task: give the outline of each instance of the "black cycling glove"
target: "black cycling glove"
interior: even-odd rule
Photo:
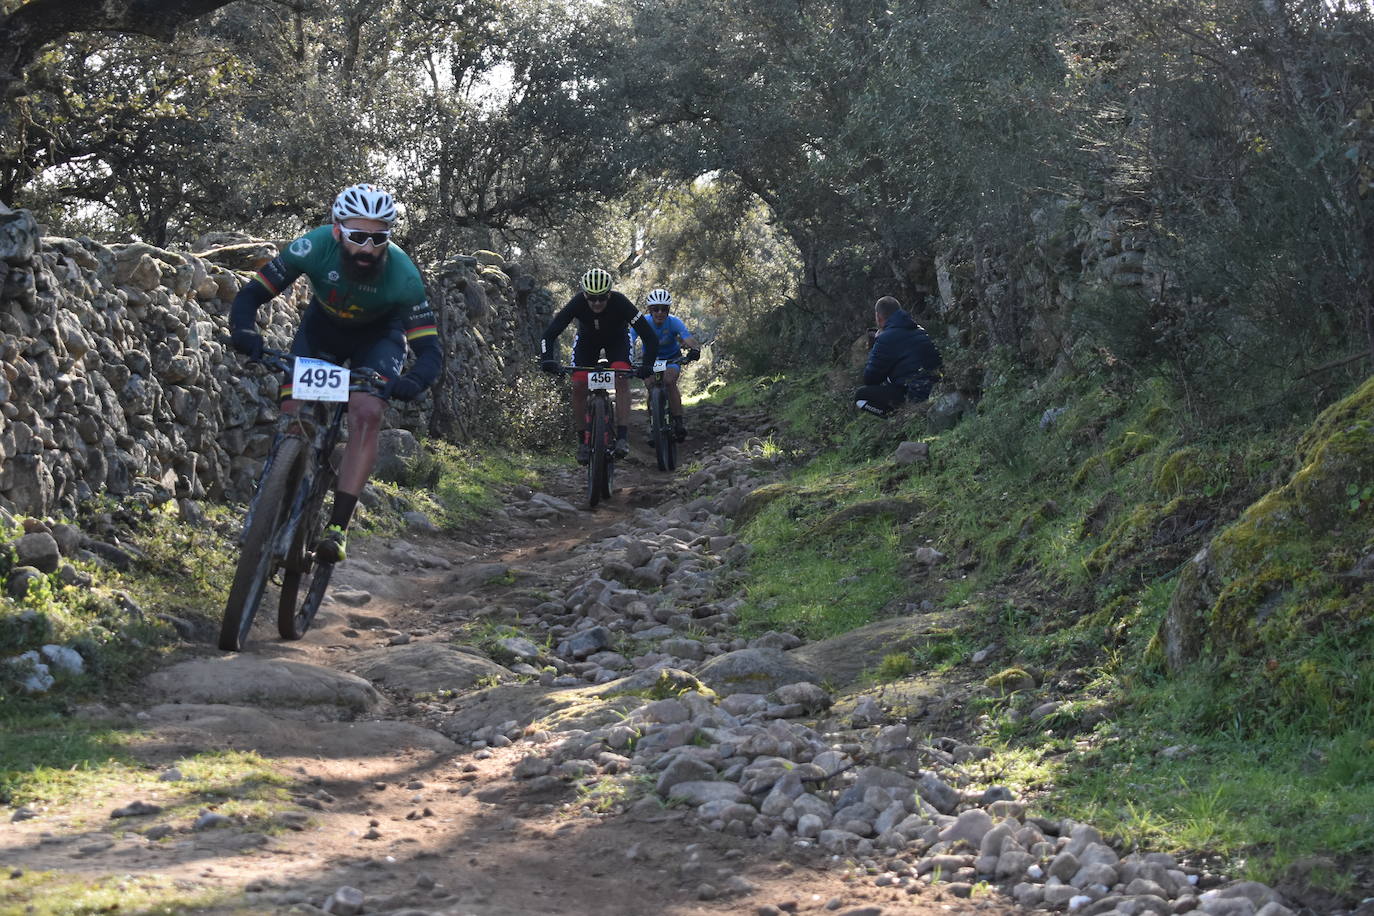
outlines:
[[[251,359],[259,359],[262,355],[264,348],[264,341],[262,335],[248,328],[234,328],[231,332],[231,341],[235,349],[245,354]]]
[[[552,357],[543,357],[540,361],[540,366],[541,370],[547,373],[557,375],[560,371],[560,367],[558,361]]]
[[[410,401],[414,400],[423,394],[426,386],[408,374],[389,381],[383,389],[383,397],[390,400],[401,401]]]

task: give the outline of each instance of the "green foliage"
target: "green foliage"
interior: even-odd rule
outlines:
[[[136,764],[127,749],[132,736],[127,731],[100,724],[75,722],[55,711],[47,711],[31,706],[21,711],[12,706],[0,712],[0,720],[7,737],[0,745],[0,802],[15,806],[35,801],[55,801],[79,795],[92,780],[127,771]]]
[[[537,480],[534,470],[525,464],[526,459],[517,452],[509,452],[486,447],[456,446],[437,439],[428,439],[423,442],[420,454],[410,462],[395,491],[396,503],[424,511],[442,528],[459,529],[496,506],[503,490],[517,484],[532,484]]]
[[[855,518],[835,540],[861,542],[869,506],[881,500],[909,507],[910,529],[891,548],[898,557],[927,541],[948,558],[929,571],[893,567],[894,599],[868,603],[867,611],[919,595],[948,608],[956,622],[913,650],[887,656],[869,676],[885,682],[935,675],[986,682],[986,692],[965,711],[966,722],[985,713],[979,739],[998,748],[995,764],[1007,784],[1051,791],[1053,812],[1092,822],[1154,848],[1203,848],[1228,858],[1237,871],[1269,881],[1301,854],[1368,855],[1362,810],[1374,789],[1367,742],[1374,716],[1374,676],[1368,649],[1374,626],[1365,579],[1335,575],[1354,568],[1370,539],[1364,502],[1352,513],[1368,467],[1367,389],[1325,411],[1303,436],[1307,421],[1275,427],[1273,415],[1217,428],[1182,408],[1180,388],[1167,377],[1143,377],[1105,351],[1081,347],[1072,373],[1031,380],[1009,361],[991,361],[978,413],[947,433],[922,435],[916,415],[900,435],[930,444],[929,466],[892,465],[889,427],[831,421],[819,407],[831,396],[820,374],[774,409],[795,421],[780,434],[794,449],[814,456],[789,478],[760,490],[744,535],[756,545],[745,623],[800,627],[809,634],[841,631],[869,619],[846,603],[881,547],[831,570],[828,607],[807,574],[827,561],[807,535],[835,519]],[[1178,570],[1210,542],[1214,563],[1226,562],[1220,595],[1245,620],[1261,619],[1256,642],[1213,651],[1171,674],[1160,663],[1160,628],[1179,587]],[[1058,713],[1034,723],[1026,716],[1031,703],[1066,681],[1074,683]],[[999,645],[996,671],[967,669],[974,648]],[[1242,532],[1246,549],[1226,561],[1227,540]],[[1121,785],[1133,786],[1129,803],[1121,799]],[[1319,473],[1332,460],[1340,473]]]
[[[750,630],[763,630],[779,626],[795,627],[814,639],[851,629],[878,618],[885,605],[902,592],[903,545],[910,521],[898,505],[844,519],[835,512],[860,494],[872,494],[875,481],[870,469],[859,468],[842,478],[835,476],[836,466],[812,467],[810,481],[777,493],[743,529],[743,536],[755,547],[748,567],[747,601],[740,609],[741,625]]]
[[[875,673],[875,678],[879,681],[892,681],[909,676],[915,672],[915,663],[910,653],[905,652],[887,654],[883,657]]]
[[[117,875],[105,877],[91,877],[59,871],[26,871],[0,887],[0,906],[6,910],[41,916],[64,916],[115,911],[134,912],[148,916],[170,916],[202,909],[233,908],[236,895],[217,890],[187,887],[185,882],[178,882],[156,875]]]

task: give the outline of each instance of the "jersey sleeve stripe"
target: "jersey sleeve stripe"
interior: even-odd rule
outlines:
[[[274,296],[279,294],[281,290],[273,285],[267,278],[262,271],[258,271],[252,279],[258,282],[263,286]]]

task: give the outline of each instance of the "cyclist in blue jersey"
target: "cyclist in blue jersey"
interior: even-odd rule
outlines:
[[[435,316],[427,301],[423,279],[409,256],[389,239],[397,214],[394,200],[387,191],[364,182],[342,190],[331,207],[332,224],[319,227],[292,242],[239,291],[230,308],[231,337],[234,347],[254,359],[263,353],[263,338],[254,325],[258,308],[305,274],[314,291],[291,346],[291,354],[376,370],[387,381],[380,397],[359,391],[350,394],[348,404],[349,435],[339,472],[329,525],[314,552],[321,561],[332,563],[344,560],[346,534],[355,506],[376,462],[384,399],[407,401],[417,398],[438,378],[443,364]],[[283,413],[296,413],[301,403],[292,399],[290,381],[281,388]],[[411,370],[403,372],[407,344],[416,356]]]
[[[660,288],[651,291],[646,298],[646,311],[657,340],[657,358],[666,360],[668,364],[664,372],[664,382],[669,394],[670,415],[675,439],[680,443],[687,438],[682,399],[678,383],[683,359],[682,347],[688,348],[685,361],[689,362],[700,358],[700,344],[692,335],[682,320],[670,314],[672,298],[668,290]],[[632,329],[632,347],[637,333]]]

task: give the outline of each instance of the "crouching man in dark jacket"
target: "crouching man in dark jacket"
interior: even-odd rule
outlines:
[[[926,331],[900,305],[894,297],[882,297],[875,304],[875,320],[878,330],[862,375],[863,384],[855,393],[856,407],[882,417],[907,399],[916,402],[927,399],[936,380],[940,377],[941,357]]]

